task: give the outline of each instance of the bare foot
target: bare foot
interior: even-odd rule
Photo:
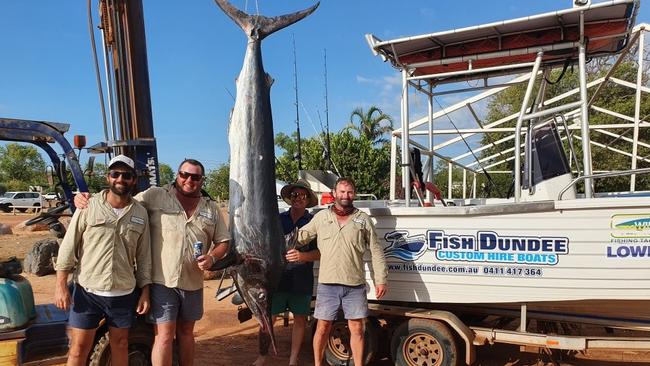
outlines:
[[[257,359],[252,365],[255,366],[265,366],[268,358],[268,356],[260,355],[259,355]]]

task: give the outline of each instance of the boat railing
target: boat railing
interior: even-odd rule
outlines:
[[[586,175],[581,176],[574,179],[559,192],[557,200],[560,201],[564,193],[569,189],[574,186],[578,183],[586,179],[596,179],[608,177],[623,176],[650,173],[650,168],[641,168],[639,169],[634,169],[622,171],[610,172],[594,174]]]

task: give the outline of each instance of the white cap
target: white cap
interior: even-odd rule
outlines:
[[[108,167],[110,169],[113,165],[117,163],[121,163],[125,164],[131,168],[131,169],[135,170],[135,166],[134,161],[130,158],[124,155],[117,155],[110,160]]]

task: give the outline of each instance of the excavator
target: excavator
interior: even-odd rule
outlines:
[[[102,40],[107,91],[105,99],[99,75],[99,62],[95,61],[102,111],[105,140],[87,148],[84,136],[74,136],[74,147],[64,136],[71,126],[63,123],[4,118],[0,117],[0,141],[31,143],[43,150],[51,162],[52,173],[62,194],[61,206],[45,211],[25,224],[46,224],[57,237],[62,237],[65,231],[58,219],[63,215],[69,215],[66,210],[74,211],[73,190],[89,191],[75,149],[86,148],[90,153],[111,155],[124,154],[135,160],[138,175],[137,190],[144,190],[153,185],[159,185],[158,160],[151,105],[142,0],[99,0],[98,7]],[[31,286],[26,278],[20,275],[22,271],[21,263],[14,258],[0,263],[0,365],[65,365],[68,346],[66,330],[67,314],[51,304],[35,305]],[[140,319],[130,332],[129,343],[129,365],[149,365],[153,334],[152,328]],[[107,324],[102,324],[97,331],[94,345],[88,360],[88,365],[111,365]],[[96,42],[91,31],[91,41],[94,51]]]

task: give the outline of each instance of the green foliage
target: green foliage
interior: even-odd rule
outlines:
[[[205,190],[215,199],[219,201],[223,201],[228,200],[229,196],[229,164],[223,164],[216,169],[209,171],[206,176],[205,186]]]
[[[344,131],[356,131],[359,136],[363,136],[369,140],[374,144],[380,144],[387,143],[389,140],[383,137],[386,133],[390,133],[393,129],[393,120],[391,116],[383,113],[377,106],[371,106],[366,112],[360,107],[355,109],[351,114],[349,124],[345,127]]]
[[[45,163],[35,147],[16,143],[10,143],[5,146],[0,146],[0,181],[6,184],[8,189],[18,189],[14,187],[26,187],[30,185],[46,185]]]
[[[107,187],[108,187],[106,179],[107,169],[106,165],[102,163],[95,163],[93,168],[93,172],[85,177],[88,187],[90,192],[98,192]],[[73,189],[78,189],[74,183],[71,173],[68,173],[69,181]],[[86,170],[87,174],[89,173],[87,168]]]
[[[593,130],[589,133],[591,141],[609,147],[607,148],[591,145],[593,171],[627,170],[631,168],[631,157],[614,153],[612,148],[627,152],[632,152],[632,144],[628,141]],[[592,104],[629,116],[634,116],[635,98],[633,89],[609,82],[599,93]],[[500,93],[489,101],[486,125],[517,112],[521,107],[526,85],[521,83]],[[554,70],[548,78],[551,82],[560,79],[556,84],[547,85],[546,96],[559,95],[578,86],[578,74],[569,70],[560,78],[561,70]],[[505,155],[512,156],[512,152],[503,155],[500,153],[514,146],[514,138],[506,142],[482,151],[480,158],[491,158],[481,166],[487,166],[504,159]],[[600,179],[595,181],[597,191],[622,191],[629,190],[629,177]],[[614,73],[613,77],[635,83],[637,74],[637,67],[634,62],[624,61]],[[598,112],[591,109],[589,113],[589,125],[616,124],[625,123],[625,121],[607,114]],[[500,186],[499,193],[492,188],[492,196],[504,196],[513,179],[510,174],[493,174],[491,178],[495,186]],[[588,81],[604,76],[611,66],[607,61],[590,63]],[[511,132],[484,134],[481,145],[488,145],[513,133]],[[637,176],[637,190],[650,190],[650,176]],[[650,116],[650,98],[642,98],[640,118]],[[633,134],[632,123],[629,128],[606,131],[625,136],[631,139]],[[490,170],[512,170],[514,160],[510,160],[490,168]],[[582,167],[582,153],[581,140],[574,138],[573,143],[579,162]],[[639,141],[650,141],[650,130],[642,127],[639,131]],[[548,107],[552,107],[578,100],[578,93]],[[493,187],[482,174],[479,178],[479,187],[483,186],[485,190]],[[650,156],[650,149],[640,146],[638,155],[642,157]],[[498,126],[499,127],[515,127],[516,118]],[[638,160],[637,167],[648,167],[650,164]],[[571,135],[580,137],[580,131],[573,130]],[[568,159],[569,146],[565,140],[565,150]],[[595,88],[589,88],[588,92],[591,99]],[[560,123],[559,127],[561,136],[564,136],[564,129]],[[442,170],[443,178],[446,182],[447,173]],[[643,80],[648,80],[647,70]],[[532,95],[537,94],[537,86]],[[566,121],[570,124],[576,121]],[[573,170],[576,165],[572,163]]]
[[[390,156],[390,150],[388,146],[375,147],[374,142],[363,136],[356,137],[348,131],[330,134],[331,148],[331,159],[341,175],[350,177],[354,179],[359,193],[372,193],[381,198],[387,197],[388,193],[387,181],[389,176],[390,166],[389,162]],[[278,133],[275,140],[277,147],[285,152],[277,158],[276,171],[276,177],[288,182],[296,181],[298,174],[297,162],[295,158],[297,151],[296,134],[290,137],[282,133]],[[324,147],[317,136],[301,140],[302,160],[303,170],[324,170],[329,169],[329,163],[324,157]],[[324,142],[325,136],[319,136]]]
[[[174,181],[175,177],[175,173],[171,166],[165,163],[160,163],[159,167],[159,171],[160,185],[164,186]]]

